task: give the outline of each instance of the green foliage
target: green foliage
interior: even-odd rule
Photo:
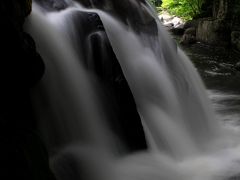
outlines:
[[[178,16],[184,18],[185,20],[189,20],[191,19],[200,13],[201,11],[202,4],[204,3],[204,0],[162,0],[162,8],[170,13],[170,14]]]
[[[159,14],[162,10],[162,8],[160,7],[156,7],[156,10]]]

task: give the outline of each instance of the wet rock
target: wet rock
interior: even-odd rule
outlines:
[[[160,14],[159,17],[159,18],[162,23],[166,28],[169,31],[175,35],[183,35],[184,31],[184,23],[182,19],[178,17],[174,16],[172,16],[166,12],[162,12],[161,16]]]
[[[174,17],[171,21],[176,29],[176,27],[178,27],[183,24],[183,20],[182,19],[178,17]]]
[[[165,23],[171,21],[173,18],[173,16],[172,16],[166,12],[164,12],[158,16],[159,18],[159,20],[160,18],[162,22]]]
[[[111,46],[100,17],[95,13],[88,13],[80,11],[73,13],[73,21],[76,22],[76,28],[77,36],[73,36],[85,45],[79,47],[79,51],[84,52],[83,56],[85,57],[82,62],[89,71],[92,72],[93,76],[98,79],[103,90],[100,96],[103,98],[101,102],[103,102],[107,112],[106,118],[112,131],[113,131],[119,141],[119,143],[126,147],[123,151],[129,152],[141,150],[147,148],[145,137],[143,129],[133,96],[116,57]],[[110,103],[112,107],[108,107]]]
[[[185,30],[184,34],[181,39],[180,42],[180,44],[185,45],[189,45],[196,42],[196,30],[193,26],[192,28],[189,28]]]
[[[236,70],[240,71],[240,61],[236,63],[235,68]]]
[[[164,21],[163,17],[159,16],[160,22],[163,23],[164,23]]]
[[[133,96],[116,57],[111,46],[108,38],[104,29],[98,29],[98,26],[103,24],[98,16],[88,14],[91,18],[92,22],[81,20],[81,26],[87,26],[90,28],[81,39],[85,39],[85,45],[83,48],[82,52],[86,52],[86,62],[84,62],[87,69],[94,73],[101,83],[101,86],[105,89],[102,95],[103,101],[101,102],[106,102],[105,108],[106,107],[110,108],[109,109],[107,118],[111,128],[116,135],[119,140],[120,144],[122,143],[125,147],[127,152],[138,151],[147,148],[146,141],[143,129],[139,115],[137,111],[135,102]],[[84,13],[80,13],[81,17],[84,17]],[[111,107],[108,105],[111,104]]]
[[[193,27],[186,29],[184,33],[187,34],[191,34],[192,36],[196,36],[196,29]]]
[[[174,29],[173,25],[169,30],[171,32],[176,35],[183,35],[185,30],[184,27],[184,25],[183,24],[176,26]]]
[[[166,23],[164,23],[164,26],[170,29],[173,29],[174,28],[174,24],[170,22]]]
[[[162,14],[158,16],[160,20],[163,24],[164,26],[168,27],[172,26],[174,28],[182,28],[182,27],[184,23],[182,19],[178,17],[174,16],[172,16],[166,12],[163,12]]]
[[[184,34],[180,41],[180,44],[185,45],[189,45],[196,42],[196,40],[195,36],[193,36],[190,34]]]
[[[146,6],[148,6],[148,5],[145,0],[123,0],[119,1],[113,0],[75,0],[77,1],[83,5],[87,7],[89,7],[98,8],[108,12],[116,18],[120,20],[122,23],[130,25],[137,33],[144,33],[152,35],[156,35],[158,33],[157,30],[157,26],[154,19],[147,10]]]
[[[236,0],[215,0],[210,3],[206,3],[208,4],[206,5],[212,9],[212,16],[213,17],[200,19],[197,30],[197,40],[205,43],[213,45],[228,46],[231,44],[231,38],[232,40],[231,33],[233,31],[239,31],[240,25],[239,14],[240,16],[240,1]]]
[[[52,11],[59,11],[64,9],[67,8],[68,5],[67,4],[64,0],[36,0],[36,1],[40,6],[44,7],[45,10]]]
[[[240,51],[240,31],[233,31],[231,34],[231,42],[233,46],[236,50]]]
[[[200,20],[196,31],[196,38],[197,40],[208,44],[215,45],[220,45],[225,46],[229,44],[229,39],[230,34],[228,31],[230,30],[225,21],[217,19],[207,18],[208,19],[204,19]]]

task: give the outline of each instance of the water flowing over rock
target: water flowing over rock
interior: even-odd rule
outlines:
[[[182,50],[176,45],[162,26],[157,16],[147,1],[126,0],[122,1],[109,0],[76,2],[68,0],[63,10],[58,8],[49,10],[45,5],[34,3],[33,10],[25,25],[25,29],[33,36],[46,67],[45,73],[40,83],[32,89],[32,98],[35,115],[38,119],[38,125],[51,158],[50,165],[58,180],[74,180],[79,179],[94,180],[98,179],[121,180],[159,179],[172,180],[176,179],[183,180],[224,180],[239,173],[240,144],[239,139],[239,132],[222,126],[216,119],[212,110],[202,81],[192,64]]]

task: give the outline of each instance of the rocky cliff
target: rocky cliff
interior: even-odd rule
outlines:
[[[212,13],[211,17],[208,17],[200,19],[197,27],[196,34],[196,39],[203,42],[214,45],[226,46],[231,45],[237,49],[240,50],[240,18],[239,20],[240,14],[240,1],[236,0],[213,0],[210,4],[211,10],[212,8]]]

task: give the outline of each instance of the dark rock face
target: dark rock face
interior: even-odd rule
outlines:
[[[34,2],[36,2],[41,6],[45,8],[43,9],[50,11],[54,11],[59,10],[57,11],[64,9],[68,6],[66,2],[63,0],[37,0]]]
[[[103,98],[104,106],[107,107],[108,121],[112,130],[119,139],[120,144],[126,145],[122,152],[129,152],[141,150],[147,148],[144,132],[139,115],[136,109],[136,105],[130,89],[115,55],[113,51],[102,23],[98,15],[94,13],[79,12],[72,15],[73,18],[76,25],[76,30],[80,43],[84,43],[78,51],[86,53],[83,54],[85,62],[83,62],[86,68],[96,76],[100,85],[103,89],[103,93],[101,95]],[[132,25],[138,33],[151,34],[157,34],[157,30],[154,18],[149,16],[146,12],[142,10],[144,5],[146,5],[144,1],[128,0],[121,1],[109,0],[77,0],[83,5],[87,7],[96,7],[104,10],[110,13],[124,23]],[[39,4],[49,11],[57,11],[66,8],[64,1],[48,0],[37,0]],[[61,6],[53,6],[57,2],[64,5]],[[110,103],[112,107],[108,107]],[[140,7],[140,10],[135,9]]]
[[[106,11],[114,16],[123,22],[123,23],[131,25],[135,30],[135,31],[140,33],[157,34],[157,30],[155,21],[153,17],[149,15],[145,7],[147,6],[145,0],[123,0],[119,1],[113,0],[75,0],[87,7],[94,7],[105,10]]]
[[[145,0],[123,0],[119,1],[113,0],[74,0],[80,3],[82,5],[89,8],[96,8],[101,9],[111,14],[126,24],[130,24],[137,32],[143,32],[151,34],[155,33],[156,35],[157,31],[157,30],[154,18],[150,16],[145,7],[147,6]],[[54,10],[61,10],[67,7],[66,1],[62,0],[36,0],[36,2],[37,2],[46,9],[51,11]],[[147,28],[145,27],[148,26]]]
[[[180,41],[180,44],[187,45],[189,45],[196,42],[196,29],[193,27],[186,29],[183,36],[182,37]]]
[[[31,0],[4,0],[0,2],[0,9],[1,29],[0,27],[1,43],[0,50],[1,54],[0,69],[0,80],[1,84],[0,93],[0,132],[1,146],[0,150],[2,167],[4,167],[0,174],[0,179],[23,179],[28,180],[39,179],[54,179],[48,167],[48,157],[45,151],[45,149],[39,137],[35,128],[35,122],[32,116],[30,97],[30,88],[38,81],[39,81],[44,71],[44,65],[40,56],[36,51],[36,48],[33,39],[27,34],[23,32],[22,27],[25,17],[31,12]]]
[[[179,25],[179,26],[175,28],[173,27],[168,30],[175,35],[183,35],[185,30],[184,27],[184,25]]]
[[[84,52],[85,59],[84,63],[86,68],[90,71],[94,73],[97,78],[100,85],[103,89],[101,96],[103,98],[102,101],[107,103],[103,105],[107,108],[107,117],[110,127],[115,134],[119,137],[119,141],[126,147],[125,151],[129,152],[141,150],[147,148],[145,137],[143,129],[140,118],[136,109],[136,105],[133,96],[126,80],[116,57],[113,51],[102,23],[98,15],[93,13],[78,12],[74,16],[75,21],[79,38],[80,39],[84,40],[84,44],[79,51]]]
[[[215,0],[213,6],[213,17],[209,18],[205,18],[200,20],[198,25],[196,38],[200,41],[210,44],[215,45],[220,45],[225,46],[229,44],[230,40],[230,34],[231,30],[230,23],[231,25],[230,13],[231,9],[230,11],[229,1],[225,0],[221,0],[217,1]]]
[[[90,27],[85,33],[81,33],[82,38],[86,39],[84,48],[81,52],[89,52],[86,55],[87,62],[85,62],[87,68],[93,71],[99,79],[102,84],[104,88],[103,101],[107,101],[111,106],[106,105],[114,114],[109,114],[108,110],[109,117],[108,117],[110,125],[112,129],[117,135],[122,143],[125,144],[127,151],[136,151],[148,148],[147,147],[144,133],[140,118],[136,109],[136,105],[130,89],[121,69],[121,68],[112,49],[109,41],[99,17],[95,14],[88,14],[88,20],[90,16],[91,22],[82,21],[82,25],[79,27]],[[144,33],[148,33],[144,29]]]
[[[200,20],[197,28],[197,32],[196,37],[198,41],[201,41],[210,44],[214,45],[227,46],[231,44],[231,32],[236,30],[240,28],[239,18],[240,14],[240,2],[237,0],[214,0],[212,4],[208,5],[208,6],[212,8],[212,17],[208,18],[204,18]]]
[[[240,31],[233,31],[231,34],[231,42],[233,46],[236,50],[240,51]]]
[[[199,41],[209,44],[216,45],[225,46],[229,44],[230,36],[230,29],[228,25],[224,23],[224,20],[208,18],[209,19],[203,19],[200,21],[199,22],[198,27],[196,33],[196,39]]]

